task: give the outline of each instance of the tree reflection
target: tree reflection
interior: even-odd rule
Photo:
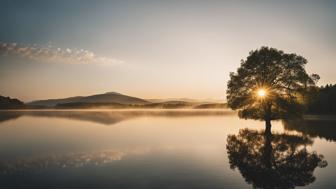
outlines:
[[[316,167],[326,167],[327,163],[324,159],[323,155],[308,151],[307,146],[312,144],[313,142],[310,138],[302,136],[283,134],[272,134],[270,130],[260,131],[245,129],[239,131],[238,135],[229,135],[227,139],[227,150],[230,166],[233,169],[237,168],[247,183],[251,184],[256,188],[265,188],[269,189],[274,188],[294,188],[297,186],[304,186],[314,182],[315,178],[313,174]]]
[[[335,124],[336,126],[336,120],[332,119],[331,120],[327,119],[320,119],[310,120],[299,119],[295,120],[287,120],[283,121],[284,128],[287,130],[293,130],[299,132],[300,132],[311,137],[319,137],[325,139],[329,141],[336,141],[336,129]]]

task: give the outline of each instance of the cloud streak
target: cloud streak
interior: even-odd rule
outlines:
[[[0,56],[16,56],[32,60],[43,62],[57,63],[76,64],[95,64],[112,65],[121,64],[124,62],[119,59],[102,56],[100,56],[90,51],[82,49],[75,49],[67,48],[63,49],[61,48],[57,48],[51,45],[43,46],[36,45],[36,44],[32,45],[13,43],[8,43],[0,42]]]

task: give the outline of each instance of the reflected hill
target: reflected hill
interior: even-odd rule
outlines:
[[[167,110],[140,110],[136,109],[134,110],[43,110],[21,111],[0,111],[0,122],[16,119],[22,116],[50,117],[71,119],[75,120],[84,121],[88,121],[106,125],[112,125],[125,120],[141,117],[147,116],[170,117],[181,117],[204,116],[215,116],[232,115],[236,112],[229,110]]]
[[[301,120],[289,120],[283,121],[284,128],[287,130],[300,132],[311,137],[316,137],[323,138],[329,141],[336,141],[336,120],[330,119],[308,119],[304,120],[300,119]]]
[[[313,144],[312,138],[302,136],[283,134],[272,134],[270,130],[263,131],[259,131],[247,129],[241,129],[237,135],[229,135],[227,139],[227,150],[230,167],[233,169],[237,168],[247,183],[252,184],[254,188],[260,188],[271,189],[276,188],[287,189],[291,189],[297,186],[305,186],[314,182],[316,178],[313,175],[315,168],[319,167],[322,168],[327,166],[327,162],[322,155],[315,152],[309,152],[306,147]]]
[[[3,122],[10,120],[13,120],[18,118],[22,116],[23,114],[22,112],[18,111],[0,111],[0,123]]]

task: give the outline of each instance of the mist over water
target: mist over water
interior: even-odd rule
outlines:
[[[336,146],[335,127],[335,121],[320,121],[272,122],[272,131],[269,136],[264,134],[264,122],[239,119],[235,112],[224,110],[79,110],[40,111],[0,111],[0,186],[4,188],[71,188],[75,187],[88,188],[240,188],[265,187],[270,186],[268,180],[258,180],[249,173],[260,168],[266,167],[268,160],[272,160],[279,167],[265,170],[269,178],[285,188],[293,188],[299,186],[303,186],[307,188],[336,188],[336,183],[333,178],[336,169],[336,158],[332,151]],[[287,172],[282,171],[280,162],[285,159],[289,162]],[[254,152],[244,150],[246,146],[256,145],[261,149]],[[290,175],[296,179],[289,180],[275,179]],[[240,155],[244,155],[238,162],[233,160]],[[248,157],[254,157],[252,165]],[[292,159],[286,155],[293,153]],[[265,169],[260,169],[261,175]],[[251,136],[255,140],[248,140]],[[297,162],[307,162],[301,164]]]

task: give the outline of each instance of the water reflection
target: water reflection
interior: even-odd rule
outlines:
[[[0,123],[3,122],[10,120],[13,120],[18,118],[22,116],[24,114],[19,111],[0,111]]]
[[[324,119],[316,119],[312,120],[288,120],[283,122],[284,127],[286,130],[297,131],[302,133],[311,137],[318,137],[323,138],[329,141],[336,141],[336,120]]]
[[[81,153],[56,154],[46,155],[48,156],[32,157],[23,157],[16,159],[0,160],[0,175],[16,174],[21,171],[41,169],[54,168],[75,168],[87,166],[91,165],[95,166],[99,166],[116,161],[121,160],[124,156],[128,155],[132,155],[145,153],[150,149],[139,149],[117,150],[106,150]]]
[[[262,122],[250,120],[240,120],[234,113],[223,110],[205,111],[199,110],[193,111],[173,110],[162,111],[154,110],[119,110],[91,110],[87,111],[69,110],[63,111],[24,111],[0,112],[1,121],[0,126],[0,188],[194,188],[245,188],[252,187],[249,183],[260,188],[290,188],[311,184],[306,188],[336,188],[334,177],[336,156],[333,151],[336,143],[317,138],[312,135],[299,130],[297,126],[291,125],[298,132],[288,131],[291,127],[286,125],[284,130],[281,122],[273,122],[273,136],[269,131],[264,134]],[[322,170],[316,167],[325,167],[327,163],[321,154],[314,152],[314,150],[325,155],[328,161],[328,166]],[[230,166],[241,171],[231,171]],[[115,126],[106,127],[121,122]],[[247,184],[242,177],[246,178]]]
[[[256,188],[280,188],[284,189],[289,188],[294,188],[297,186],[305,186],[315,181],[314,172],[315,168],[319,167],[322,168],[327,166],[327,162],[322,155],[315,152],[308,152],[310,151],[306,148],[314,143],[311,138],[305,136],[273,133],[273,135],[270,130],[263,131],[259,131],[248,129],[241,129],[237,135],[229,135],[227,139],[227,150],[230,166],[233,169],[237,168],[247,183],[251,184]]]
[[[0,122],[16,119],[22,116],[27,116],[57,118],[63,118],[84,121],[88,121],[106,125],[111,125],[126,120],[138,117],[147,116],[153,116],[176,117],[204,116],[213,116],[234,115],[235,112],[228,110],[173,110],[155,110],[148,109],[144,110],[43,110],[21,111],[0,111]]]

